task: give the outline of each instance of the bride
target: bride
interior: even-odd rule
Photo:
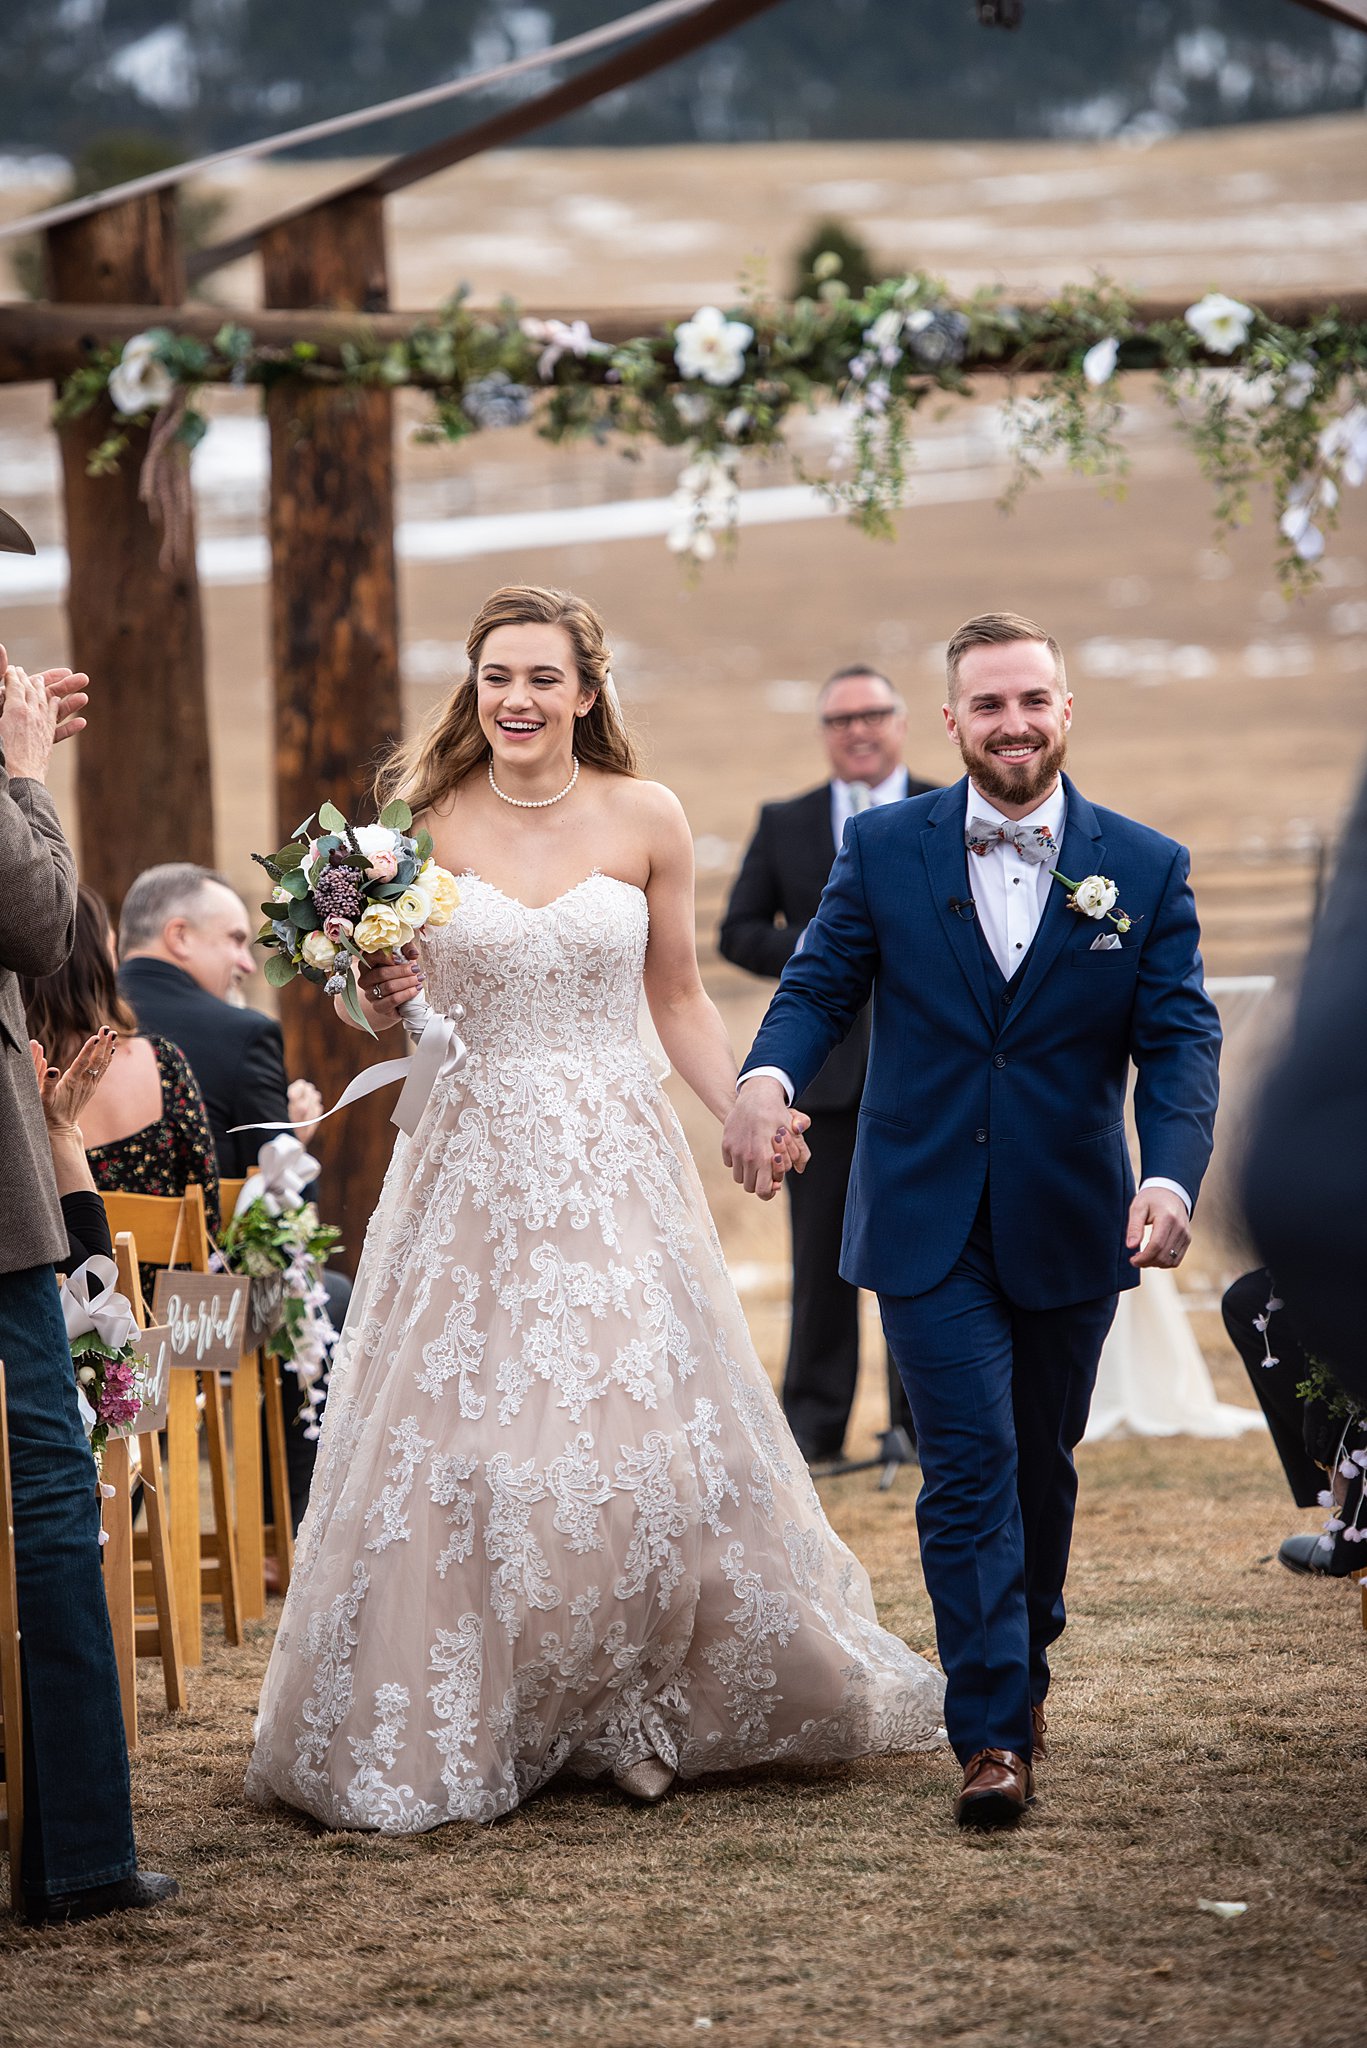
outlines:
[[[942,1677],[877,1624],[866,1572],[830,1528],[749,1337],[691,1156],[636,1031],[642,985],[668,1059],[721,1122],[732,1104],[737,1065],[696,966],[691,834],[671,792],[636,776],[599,619],[581,599],[547,589],[507,588],[490,597],[469,631],[469,671],[427,735],[398,750],[378,779],[381,801],[402,792],[433,836],[437,861],[460,875],[460,908],[422,943],[420,961],[375,962],[362,974],[369,1017],[383,1029],[422,979],[430,1006],[459,1018],[468,1058],[450,1081],[439,1082],[412,1139],[400,1136],[367,1237],[332,1381],[310,1506],[265,1684],[247,1792],[302,1808],[332,1826],[406,1833],[503,1815],[560,1772],[611,1776],[628,1795],[658,1799],[673,1780],[785,1759],[814,1762],[929,1748],[939,1741]],[[805,1157],[798,1118],[774,1137],[780,1168]]]

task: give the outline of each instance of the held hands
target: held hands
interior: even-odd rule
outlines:
[[[398,1021],[398,1013],[403,1004],[422,991],[423,983],[416,946],[410,943],[396,955],[390,951],[363,955],[358,974],[358,986],[364,1010],[375,1031],[387,1030]]]
[[[1132,1202],[1127,1223],[1126,1244],[1132,1255],[1129,1263],[1138,1268],[1157,1266],[1171,1271],[1180,1263],[1189,1246],[1191,1237],[1189,1216],[1181,1198],[1169,1189],[1155,1186],[1140,1189]],[[1143,1236],[1147,1228],[1149,1233],[1146,1243]]]
[[[803,1136],[810,1119],[787,1106],[782,1087],[770,1076],[759,1076],[742,1084],[725,1123],[722,1140],[722,1156],[737,1183],[763,1200],[772,1200],[788,1170],[803,1171],[811,1154]]]

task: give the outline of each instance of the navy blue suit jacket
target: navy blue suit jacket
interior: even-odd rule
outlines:
[[[1219,1021],[1204,987],[1186,850],[1153,830],[1089,803],[1066,778],[1067,808],[1059,868],[1074,881],[1098,872],[1113,880],[1134,923],[1117,950],[1090,951],[1104,925],[1073,911],[1061,885],[1051,888],[1034,942],[1003,1003],[975,924],[950,906],[970,899],[973,879],[964,842],[966,783],[854,817],[802,950],[790,960],[745,1065],[782,1067],[801,1092],[872,997],[872,1044],[847,1205],[841,1268],[849,1282],[887,1294],[919,1294],[939,1284],[964,1249],[987,1180],[997,1274],[1008,1296],[1023,1309],[1059,1308],[1138,1283],[1123,1240],[1133,1181],[1123,1119],[1130,1060],[1139,1069],[1134,1103],[1144,1173],[1176,1180],[1195,1198],[1209,1160],[1217,1095]]]

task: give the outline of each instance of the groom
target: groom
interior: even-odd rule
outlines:
[[[965,1774],[955,1816],[965,1827],[1012,1824],[1033,1798],[1033,1764],[1043,1758],[1049,1647],[1064,1629],[1063,1591],[1076,1495],[1072,1450],[1083,1434],[1098,1361],[1120,1289],[1137,1285],[1143,1265],[1178,1265],[1188,1245],[1190,1212],[1209,1158],[1217,1093],[1219,1021],[1204,990],[1186,851],[1151,829],[1090,804],[1062,772],[1073,707],[1057,642],[1026,618],[996,613],[969,620],[949,642],[946,726],[968,773],[954,787],[853,818],[803,950],[789,962],[743,1071],[722,1147],[737,1180],[763,1197],[774,1193],[773,1135],[792,1093],[800,1094],[872,995],[873,1036],[844,1228],[843,1276],[878,1293],[884,1328],[913,1410],[924,1473],[917,1527],[947,1683],[945,1724]],[[1124,1128],[1129,1062],[1138,1068],[1135,1108],[1144,1177],[1136,1194]],[[1114,883],[1081,890],[1099,916],[1071,904],[1069,883]]]

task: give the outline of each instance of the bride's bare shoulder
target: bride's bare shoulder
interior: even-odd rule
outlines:
[[[631,827],[653,860],[672,847],[691,841],[691,834],[681,802],[673,791],[662,783],[641,778],[614,777],[617,786],[609,794],[616,816]]]

